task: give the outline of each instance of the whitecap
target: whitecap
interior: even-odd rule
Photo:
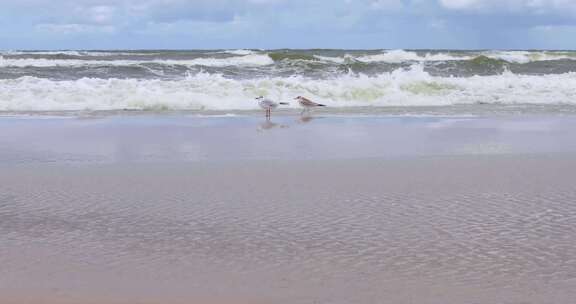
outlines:
[[[164,60],[160,59],[150,60],[92,60],[70,59],[22,59],[6,58],[0,55],[0,67],[50,67],[61,66],[65,67],[80,66],[122,66],[139,65],[147,63],[152,63],[170,65],[205,66],[212,66],[216,67],[227,66],[260,66],[269,65],[274,63],[270,57],[266,55],[252,54],[254,55],[239,56],[224,58],[199,58],[187,60]]]
[[[132,109],[137,110],[251,110],[258,109],[254,96],[264,95],[278,101],[287,101],[293,109],[299,106],[292,100],[296,96],[303,95],[332,107],[438,106],[465,104],[567,104],[576,105],[576,73],[545,75],[518,75],[508,72],[501,75],[465,77],[443,77],[433,76],[423,70],[422,65],[415,65],[409,70],[402,69],[374,76],[350,73],[329,79],[312,79],[301,76],[248,79],[229,79],[219,74],[199,73],[180,80],[138,79],[86,79],[59,81],[30,77],[24,77],[16,79],[0,80],[0,111],[63,111]]]

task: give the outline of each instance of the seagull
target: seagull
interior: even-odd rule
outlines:
[[[304,97],[300,96],[299,96],[295,98],[304,109],[302,112],[303,115],[304,113],[304,112],[308,111],[312,108],[319,107],[324,107],[327,105],[316,103]]]
[[[266,111],[266,118],[270,118],[272,110],[277,108],[280,105],[289,105],[288,103],[282,102],[278,103],[270,99],[260,96],[255,99],[259,101],[258,102],[259,106]]]

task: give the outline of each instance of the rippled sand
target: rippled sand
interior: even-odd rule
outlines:
[[[0,303],[169,303],[518,303],[571,303],[576,296],[576,158],[570,150],[564,153],[498,154],[491,152],[397,158],[237,160],[75,164],[62,161],[54,163],[3,164],[0,175]]]

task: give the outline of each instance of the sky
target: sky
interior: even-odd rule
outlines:
[[[0,49],[231,49],[243,48],[266,49],[289,48],[398,49],[576,49],[576,0],[0,0]]]

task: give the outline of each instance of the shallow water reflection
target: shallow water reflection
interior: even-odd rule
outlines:
[[[0,119],[0,163],[28,162],[112,162],[205,161],[263,159],[320,159],[381,158],[435,155],[470,155],[518,153],[560,153],[576,151],[576,143],[572,135],[576,129],[576,117],[520,117],[498,118],[442,117],[391,117],[305,116],[301,117],[279,116],[265,121],[260,117],[133,117],[128,116],[94,119]]]

